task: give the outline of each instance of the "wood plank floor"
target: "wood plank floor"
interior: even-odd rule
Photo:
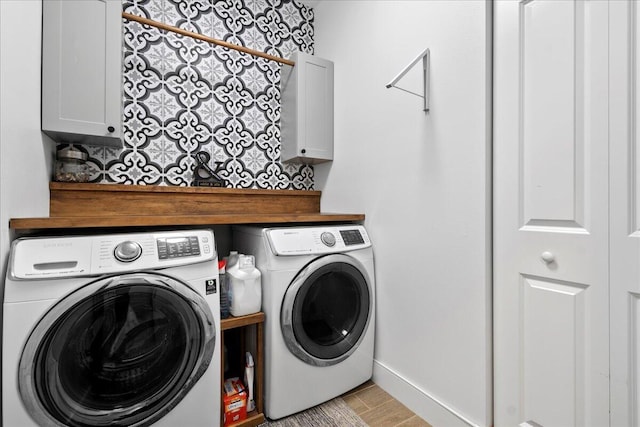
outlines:
[[[431,425],[418,416],[387,393],[372,381],[368,381],[362,385],[348,392],[341,397],[351,408],[357,414],[371,427],[431,427]]]

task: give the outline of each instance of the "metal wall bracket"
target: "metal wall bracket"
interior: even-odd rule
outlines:
[[[423,98],[423,111],[428,112],[430,108],[429,103],[429,83],[430,77],[429,73],[430,63],[430,51],[428,47],[422,52],[394,78],[386,86],[387,89],[393,87],[395,88],[417,96]],[[423,66],[423,94],[416,93],[399,87],[395,85],[410,69],[418,63],[422,59]]]

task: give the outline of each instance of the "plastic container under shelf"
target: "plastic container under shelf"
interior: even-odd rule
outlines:
[[[251,255],[239,255],[237,263],[227,268],[226,274],[229,286],[229,299],[230,311],[233,316],[242,316],[254,313],[259,312],[261,308],[261,273],[255,266],[255,258]]]
[[[219,277],[220,285],[220,311],[221,319],[225,319],[229,317],[229,312],[228,289],[228,283],[226,279],[226,265],[227,261],[223,259],[219,261],[218,266]]]

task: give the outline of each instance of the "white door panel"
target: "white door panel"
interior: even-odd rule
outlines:
[[[640,107],[638,98],[640,41],[638,34],[640,9],[635,1],[612,1],[610,6],[611,20],[615,25],[611,24],[610,63],[611,82],[610,119],[611,123],[610,142],[610,210],[611,222],[610,231],[611,353],[611,426],[640,426],[640,384],[639,380],[640,370],[640,169],[639,124]]]
[[[530,420],[545,426],[608,426],[609,397],[608,382],[608,93],[608,3],[604,1],[512,1],[495,2],[494,105],[494,358],[495,371],[494,408],[496,427],[513,426]]]
[[[585,388],[588,375],[584,358],[588,352],[587,337],[587,287],[578,284],[534,277],[523,276],[522,280],[523,292],[521,311],[523,316],[522,328],[523,334],[521,354],[524,355],[522,368],[523,374],[524,416],[525,420],[548,420],[554,422],[548,426],[579,426],[586,425],[584,418],[585,397],[582,392]]]
[[[577,226],[584,213],[583,199],[584,179],[583,139],[580,130],[584,125],[584,113],[580,107],[584,104],[584,88],[577,84],[582,78],[580,69],[575,65],[582,62],[583,38],[575,36],[572,31],[566,31],[573,25],[581,25],[584,18],[584,4],[565,1],[556,3],[534,0],[520,4],[521,31],[520,35],[521,67],[519,72],[522,93],[519,103],[520,113],[522,165],[520,170],[522,186],[521,199],[525,225],[557,226],[566,225]]]

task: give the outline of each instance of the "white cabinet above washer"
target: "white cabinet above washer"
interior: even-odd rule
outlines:
[[[44,0],[43,5],[42,73],[42,130],[56,141],[100,145],[121,146],[122,122],[122,6],[121,1],[95,0]]]
[[[283,65],[281,73],[281,161],[314,164],[333,160],[334,95],[333,91],[334,79],[333,75],[334,65],[331,61],[300,52],[295,52],[291,59],[295,62],[295,66]]]

